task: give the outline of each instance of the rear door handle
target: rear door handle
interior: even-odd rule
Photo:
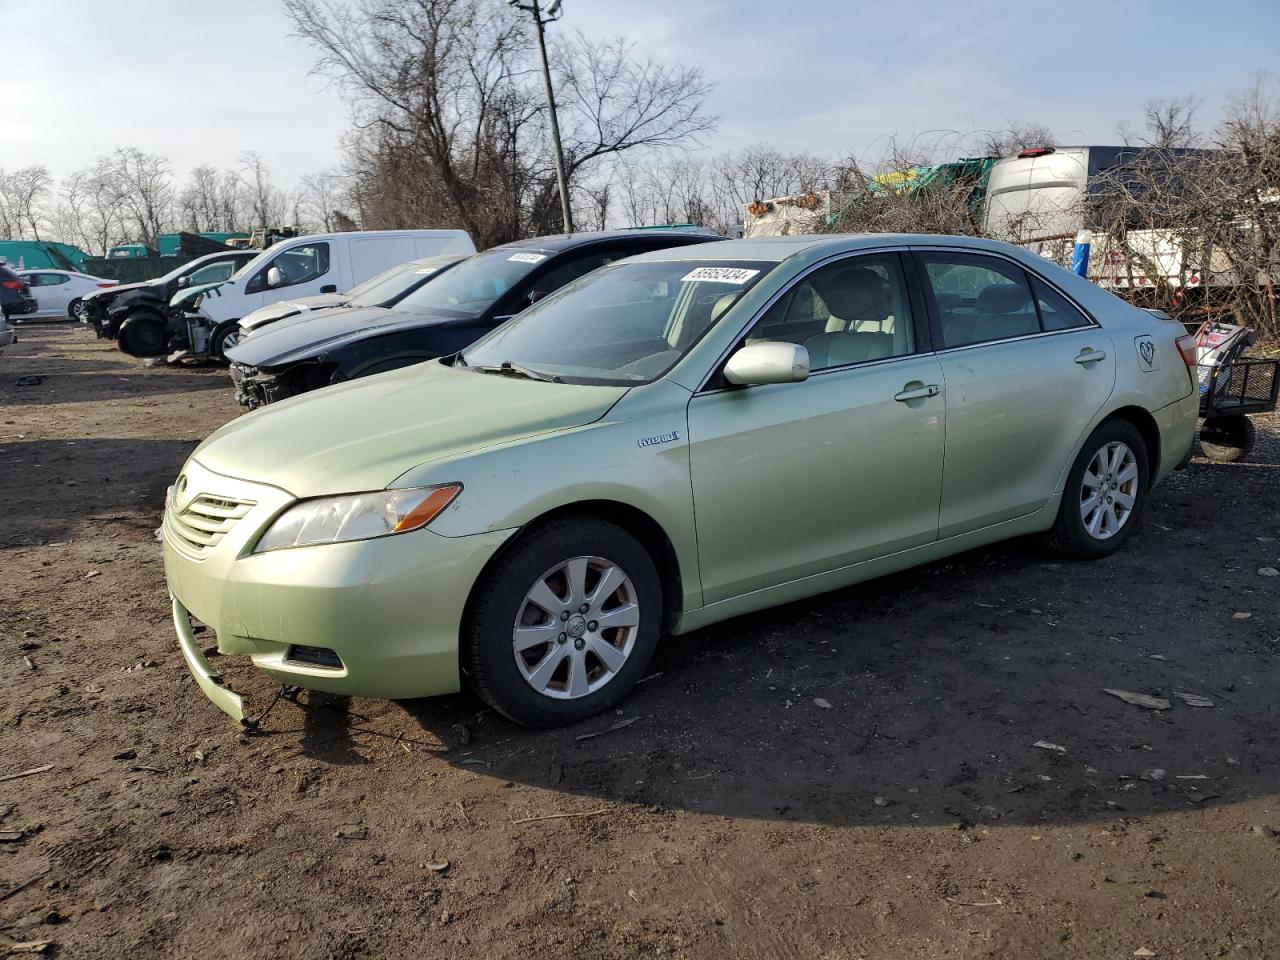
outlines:
[[[929,384],[903,390],[895,395],[893,399],[898,402],[902,402],[933,397],[939,395],[941,387],[938,385]]]
[[[1094,350],[1091,348],[1086,348],[1079,353],[1074,359],[1077,364],[1085,364],[1102,360],[1106,358],[1106,354],[1104,351]]]

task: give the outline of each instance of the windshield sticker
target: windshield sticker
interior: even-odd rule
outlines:
[[[682,278],[681,282],[712,282],[742,285],[757,275],[761,271],[753,269],[715,267],[699,267]]]
[[[418,275],[429,275],[435,272],[437,268],[431,267],[426,268],[422,268],[414,272]]]
[[[509,262],[514,262],[536,264],[546,259],[546,255],[535,253],[518,253],[507,258]]]

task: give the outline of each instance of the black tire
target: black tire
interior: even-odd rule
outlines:
[[[209,357],[218,363],[224,364],[228,363],[225,353],[226,349],[234,346],[239,337],[238,329],[240,320],[226,321],[218,325],[211,334],[209,342]],[[227,343],[228,339],[232,340],[231,344]]]
[[[68,308],[68,314],[69,318],[78,322],[84,322],[86,314],[82,298],[76,298],[69,303]]]
[[[1247,415],[1231,415],[1207,419],[1200,430],[1199,438],[1201,449],[1205,457],[1213,462],[1228,463],[1238,461],[1250,453],[1256,441],[1256,431],[1252,421]]]
[[[1150,485],[1150,472],[1146,444],[1139,430],[1126,420],[1113,419],[1100,424],[1087,439],[1068,474],[1057,518],[1046,539],[1052,549],[1069,557],[1085,560],[1101,559],[1115,552],[1131,537],[1141,521]],[[1090,533],[1081,514],[1085,491],[1084,480],[1086,472],[1098,452],[1113,442],[1124,443],[1132,451],[1137,469],[1136,484],[1129,490],[1134,500],[1132,508],[1118,530],[1103,540]]]
[[[490,706],[518,724],[535,727],[548,727],[576,722],[612,708],[633,688],[648,666],[660,634],[663,615],[663,590],[655,564],[645,548],[621,527],[596,518],[569,518],[549,522],[523,535],[484,575],[474,591],[463,630],[461,665],[475,691]],[[630,654],[612,677],[595,691],[574,699],[559,699],[536,691],[522,675],[513,645],[513,630],[525,604],[528,591],[554,567],[578,557],[599,557],[617,566],[630,580],[640,613]],[[543,655],[550,656],[557,643],[550,642]]]
[[[123,327],[117,338],[120,349],[127,354],[141,358],[147,358],[166,355],[169,351],[169,336],[167,327],[162,320],[149,316],[145,316],[126,321],[129,326]]]

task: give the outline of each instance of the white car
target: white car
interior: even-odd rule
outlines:
[[[117,281],[93,276],[73,271],[50,269],[20,271],[19,276],[27,283],[38,303],[38,308],[34,313],[26,315],[23,319],[68,317],[82,321],[85,316],[84,298],[102,289],[117,286]]]

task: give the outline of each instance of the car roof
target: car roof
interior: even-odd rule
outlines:
[[[532,250],[547,253],[557,253],[583,246],[619,239],[659,241],[704,245],[717,235],[709,231],[682,229],[621,229],[615,230],[549,235],[518,240],[489,249]]]
[[[704,260],[780,262],[798,254],[830,255],[872,248],[919,246],[948,246],[967,249],[1006,252],[1014,248],[1003,242],[966,236],[919,234],[829,234],[747,238],[701,244],[691,248],[675,248],[648,252],[629,258],[634,261],[663,261]]]

